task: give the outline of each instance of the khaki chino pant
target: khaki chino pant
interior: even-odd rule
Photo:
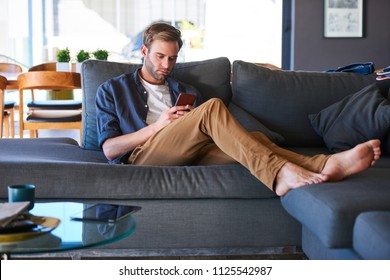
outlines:
[[[183,117],[171,123],[157,133],[144,144],[134,150],[129,159],[129,163],[139,165],[170,166],[224,164],[238,162],[244,166],[258,179],[269,188],[273,190],[275,179],[279,171],[285,163],[289,161],[313,172],[320,173],[329,157],[328,155],[318,155],[311,157],[304,156],[282,148],[273,143],[262,132],[247,132],[234,118],[220,99],[213,98],[199,106]]]

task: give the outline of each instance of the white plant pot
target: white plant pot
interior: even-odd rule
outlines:
[[[56,71],[59,72],[70,72],[70,63],[68,62],[57,62],[56,65]]]
[[[79,62],[76,63],[75,72],[80,73],[81,73],[81,69],[82,61],[81,63]]]

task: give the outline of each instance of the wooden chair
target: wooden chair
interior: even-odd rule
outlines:
[[[7,111],[4,111],[4,93],[7,86],[7,79],[4,77],[0,75],[0,138],[2,138],[3,132],[3,124],[5,121],[9,122],[7,113],[6,115],[5,112]]]
[[[23,71],[22,67],[19,65],[11,63],[2,63],[4,62],[0,63],[0,72],[17,73],[22,73]]]
[[[47,62],[33,66],[27,70],[30,72],[31,71],[56,71],[56,62]],[[31,98],[33,102],[35,99],[35,97],[34,90],[31,90]]]
[[[3,113],[3,121],[0,122],[2,125],[4,120],[5,136],[8,137],[11,135],[12,138],[16,137],[15,136],[15,125],[14,120],[15,112],[18,108],[18,106],[14,103],[16,102],[4,102],[4,107],[2,111]],[[0,63],[0,73],[3,73],[9,75],[15,75],[15,76],[23,72],[23,68],[20,65],[12,63]]]
[[[48,62],[44,63],[41,64],[37,65],[36,65],[28,69],[28,71],[56,71],[56,62]]]
[[[20,126],[20,136],[22,139],[24,130],[30,130],[30,137],[34,138],[38,129],[80,129],[80,141],[81,139],[81,131],[82,127],[81,116],[81,102],[70,100],[33,101],[28,104],[29,111],[25,119],[23,107],[24,90],[68,90],[81,88],[80,74],[73,72],[39,71],[33,71],[24,73],[18,76],[19,96],[20,108],[19,112]]]
[[[15,117],[14,119],[15,113],[15,102],[4,102],[3,118],[4,130],[6,139],[7,138],[12,137],[10,138],[15,138]]]

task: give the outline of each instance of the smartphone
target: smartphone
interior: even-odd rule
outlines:
[[[87,208],[82,211],[71,216],[71,220],[80,221],[89,221],[105,223],[114,223],[142,209],[138,206],[119,205],[111,204],[97,204]]]
[[[180,93],[176,101],[175,107],[176,106],[180,106],[191,105],[191,107],[194,103],[196,99],[196,96],[192,94],[184,93]]]

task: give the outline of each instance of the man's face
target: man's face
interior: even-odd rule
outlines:
[[[170,73],[175,66],[179,50],[178,43],[176,42],[168,42],[160,40],[154,40],[149,49],[142,45],[141,52],[144,58],[144,63],[141,71],[141,75],[143,79],[150,83],[155,84],[163,84],[165,81],[165,79]]]

